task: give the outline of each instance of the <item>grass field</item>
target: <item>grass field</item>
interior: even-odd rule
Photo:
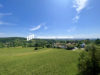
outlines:
[[[36,50],[38,51],[34,51],[34,49],[32,48],[1,48],[0,51],[0,75],[76,75],[78,72],[77,66],[79,54],[79,51],[70,51],[62,49],[53,49],[51,48],[47,49],[47,48]]]

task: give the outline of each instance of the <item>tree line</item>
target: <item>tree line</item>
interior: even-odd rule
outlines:
[[[7,38],[0,38],[0,48],[3,48],[8,47],[6,48],[13,47],[19,47],[17,46],[26,47],[44,47],[42,48],[47,47],[48,48],[53,47],[53,44],[58,42],[61,43],[65,44],[68,43],[76,43],[76,46],[79,47],[80,47],[80,43],[81,45],[84,41],[85,44],[95,43],[96,44],[100,44],[100,39],[92,40],[87,39],[83,40],[85,39],[81,40],[77,39],[78,40],[63,39],[64,40],[60,39],[34,39],[29,41],[28,42],[26,38],[16,37],[9,37]]]

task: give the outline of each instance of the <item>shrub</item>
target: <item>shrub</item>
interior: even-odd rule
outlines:
[[[72,45],[67,45],[67,48],[65,49],[70,50],[74,49],[74,46]]]
[[[46,47],[49,48],[52,46],[49,44],[47,44]]]
[[[96,49],[94,45],[88,45],[88,46],[87,45],[85,49],[86,51],[85,51],[80,54],[80,58],[79,58],[79,64],[78,64],[78,68],[79,68],[79,75],[98,75],[99,72],[99,65],[98,65],[97,57],[96,57]],[[88,51],[86,52],[86,51]]]
[[[35,49],[34,47],[34,50],[38,50],[37,46]]]

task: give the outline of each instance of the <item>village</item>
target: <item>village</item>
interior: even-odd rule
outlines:
[[[74,43],[54,43],[53,46],[55,48],[60,48],[70,50],[75,50],[79,48],[82,49],[84,49],[86,45],[85,43],[80,44]]]

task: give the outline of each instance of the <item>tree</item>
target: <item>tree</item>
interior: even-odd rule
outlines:
[[[92,75],[98,75],[99,71],[98,72],[99,66],[99,65],[97,61],[98,61],[96,55],[96,47],[92,44],[93,45],[89,45],[90,50],[87,51],[89,51],[89,55],[91,58],[92,67],[91,70],[93,71],[90,71],[94,74]]]
[[[84,40],[85,44],[90,44],[92,42],[88,39]]]
[[[46,47],[49,48],[52,46],[49,44],[47,44]]]
[[[36,48],[35,46],[34,50],[38,50],[37,46]]]
[[[89,55],[85,52],[84,52],[80,53],[78,68],[79,70],[79,74],[77,75],[92,75],[91,70],[92,65],[91,62],[91,58],[87,56]]]
[[[66,46],[68,47],[65,49],[70,50],[74,49],[74,45],[71,44]]]
[[[99,71],[98,68],[99,70],[99,66],[97,62],[96,55],[96,49],[94,45],[89,45],[84,49],[87,51],[82,52],[80,55],[78,67],[79,69],[79,75],[98,75]]]
[[[100,44],[100,39],[96,39],[95,42],[97,45]]]
[[[3,43],[0,43],[0,48],[3,48],[4,47]]]

